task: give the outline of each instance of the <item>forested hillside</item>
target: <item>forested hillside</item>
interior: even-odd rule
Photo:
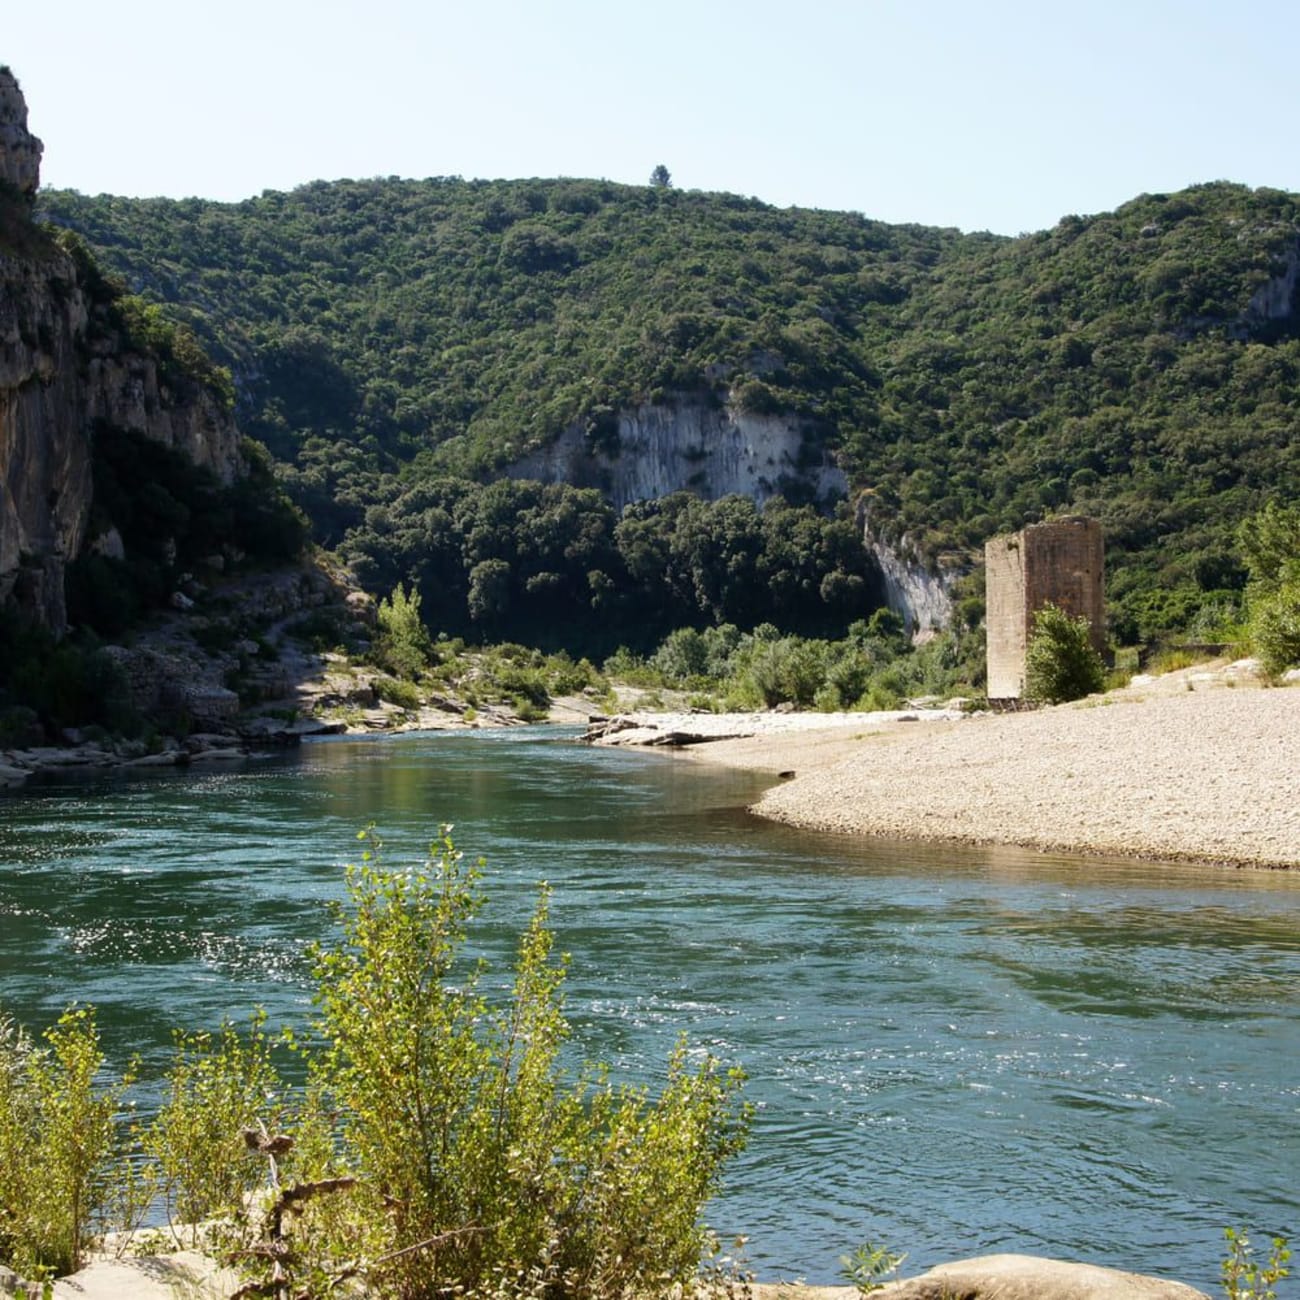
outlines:
[[[616,431],[615,413],[637,403],[711,399],[745,411],[798,413],[841,460],[855,490],[872,493],[875,526],[894,539],[906,532],[923,558],[975,550],[987,536],[1065,509],[1098,514],[1106,528],[1115,629],[1127,640],[1183,625],[1243,583],[1232,531],[1270,495],[1299,499],[1300,332],[1295,314],[1297,196],[1218,183],[1134,200],[1111,215],[1064,218],[1054,229],[1015,240],[868,221],[859,215],[771,208],[751,199],[584,181],[388,181],[320,183],[235,204],[41,194],[43,215],[78,230],[132,289],[165,302],[234,372],[243,427],[269,445],[321,538],[368,562],[376,576],[437,583],[427,567],[415,573],[422,529],[443,537],[469,487],[576,423],[596,445]],[[514,598],[541,597],[560,567],[508,575]],[[458,581],[467,592],[477,564],[468,531],[459,531]],[[577,608],[598,606],[598,565],[571,594]]]

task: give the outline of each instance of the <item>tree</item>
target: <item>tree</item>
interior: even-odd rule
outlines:
[[[432,644],[420,614],[421,596],[413,586],[409,596],[400,582],[388,600],[381,600],[378,608],[379,642],[376,655],[382,665],[397,676],[414,680],[428,664],[432,655]]]
[[[1092,645],[1090,622],[1084,617],[1075,618],[1049,601],[1036,611],[1026,654],[1025,687],[1028,699],[1055,704],[1072,700],[1102,690],[1105,679],[1105,670],[1101,657]]]
[[[658,163],[650,175],[650,183],[654,188],[665,189],[671,188],[672,182],[670,172],[663,163]]]
[[[1251,638],[1262,665],[1269,674],[1275,675],[1300,662],[1300,508],[1280,506],[1271,500],[1261,511],[1243,521],[1238,530],[1238,540],[1250,570],[1248,593]]]

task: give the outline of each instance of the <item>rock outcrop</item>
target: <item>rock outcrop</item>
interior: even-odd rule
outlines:
[[[26,130],[26,106],[11,72],[0,72],[0,222],[0,604],[12,601],[58,632],[66,626],[63,571],[85,543],[92,493],[92,439],[126,431],[138,433],[178,449],[228,483],[241,469],[240,434],[217,394],[201,383],[169,374],[158,356],[133,345],[103,299],[97,299],[77,261],[31,221],[26,199],[37,185],[41,143]]]
[[[0,67],[0,181],[12,186],[24,196],[33,196],[38,188],[40,162],[43,151],[42,142],[27,130],[27,107],[16,78],[7,67]]]
[[[1026,1255],[1006,1254],[986,1256],[940,1265],[917,1278],[889,1285],[875,1293],[883,1300],[1074,1300],[1208,1300],[1204,1293],[1184,1283],[1104,1267]]]
[[[58,256],[43,262],[28,262],[0,254],[0,604],[12,598],[57,631],[64,627],[63,568],[82,545],[90,505],[92,484],[89,432],[77,346],[87,328],[87,308],[70,259]]]
[[[1265,323],[1293,320],[1297,305],[1297,289],[1300,284],[1300,247],[1293,246],[1287,252],[1280,270],[1254,292],[1248,304],[1245,323],[1256,330]]]
[[[889,541],[874,524],[870,496],[865,496],[858,502],[857,519],[866,547],[879,569],[888,607],[903,617],[907,632],[915,639],[924,639],[947,627],[952,617],[953,607],[951,587],[961,574],[959,567],[940,565],[932,570],[920,561],[906,534],[895,542]]]
[[[600,489],[617,509],[633,501],[657,498],[679,490],[690,490],[707,500],[737,493],[761,502],[794,486],[819,498],[839,498],[847,492],[846,476],[823,455],[809,459],[807,449],[815,443],[815,430],[799,416],[743,413],[728,405],[712,406],[698,399],[685,398],[673,405],[643,405],[618,413],[616,427],[604,438],[592,438],[581,425],[571,426],[553,443],[522,458],[504,471],[510,477],[572,484]]]

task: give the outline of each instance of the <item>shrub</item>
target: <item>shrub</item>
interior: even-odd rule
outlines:
[[[377,612],[379,634],[375,654],[377,662],[398,677],[415,680],[433,657],[433,647],[420,613],[421,596],[413,587],[409,595],[399,582],[389,598],[380,601]]]
[[[374,689],[381,700],[394,704],[408,711],[418,710],[422,703],[420,691],[414,683],[394,677],[380,677],[375,682]]]
[[[1275,676],[1300,663],[1300,581],[1283,584],[1266,595],[1258,595],[1252,603],[1251,635],[1255,650],[1266,672]]]
[[[665,1090],[653,1101],[644,1090],[612,1087],[601,1070],[567,1076],[558,1059],[570,1031],[562,1009],[566,959],[554,956],[545,885],[531,923],[520,940],[512,996],[494,1008],[479,990],[482,967],[461,956],[468,924],[480,907],[481,864],[468,866],[444,830],[435,855],[423,867],[400,873],[382,870],[368,851],[361,866],[348,869],[342,945],[316,953],[320,1030],[329,1050],[314,1063],[344,1117],[343,1145],[355,1162],[371,1260],[370,1279],[382,1291],[402,1295],[554,1293],[577,1297],[660,1292],[692,1280],[706,1241],[698,1210],[718,1185],[722,1162],[741,1146],[748,1113],[737,1104],[738,1073],[724,1074],[712,1057],[692,1068],[682,1047],[672,1054]],[[437,1251],[405,1250],[436,1239]]]
[[[1027,697],[1032,700],[1055,703],[1070,701],[1101,690],[1104,686],[1105,670],[1101,657],[1090,642],[1090,623],[1083,617],[1073,618],[1068,613],[1049,602],[1036,611],[1026,654],[1025,685]]]
[[[166,1097],[145,1139],[145,1149],[157,1162],[169,1218],[190,1225],[222,1211],[242,1211],[249,1194],[257,1187],[263,1172],[246,1147],[241,1132],[267,1113],[273,1099],[282,1089],[271,1061],[264,1014],[256,1014],[246,1041],[226,1022],[218,1033],[176,1033],[174,1063],[168,1076]]]
[[[1285,508],[1272,501],[1261,511],[1243,522],[1239,529],[1238,539],[1250,570],[1248,593],[1251,639],[1266,671],[1275,675],[1300,661],[1300,508]]]
[[[1221,1280],[1227,1300],[1276,1300],[1273,1284],[1290,1276],[1289,1262],[1291,1254],[1286,1237],[1273,1237],[1267,1263],[1262,1263],[1255,1258],[1253,1248],[1245,1230],[1228,1227],[1223,1231],[1228,1246],[1228,1255],[1221,1262]]]
[[[774,641],[760,642],[754,649],[749,666],[749,678],[767,706],[790,702],[802,707],[810,706],[825,681],[824,643],[789,637]]]
[[[121,1160],[110,1183],[121,1087],[94,1088],[102,1060],[91,1012],[69,1011],[40,1048],[0,1016],[0,1258],[35,1276],[74,1270],[93,1218],[112,1203],[128,1225],[141,1221],[147,1196],[161,1187],[168,1212],[184,1221],[211,1219],[206,1240],[228,1246],[228,1258],[258,1277],[247,1293],[335,1294],[341,1281],[362,1274],[369,1293],[415,1300],[453,1295],[587,1299],[680,1294],[693,1283],[711,1238],[700,1219],[701,1206],[718,1188],[723,1162],[743,1145],[750,1110],[739,1102],[740,1073],[675,1047],[661,1093],[611,1084],[602,1066],[568,1070],[560,1062],[570,1034],[562,1000],[567,958],[554,954],[546,886],[518,948],[512,989],[496,999],[480,991],[486,965],[464,953],[470,922],[481,908],[481,864],[467,865],[445,830],[428,862],[409,871],[386,872],[370,850],[348,873],[340,943],[314,950],[318,1017],[309,1042],[286,1041],[307,1059],[306,1085],[291,1087],[277,1069],[261,1012],[243,1037],[228,1023],[215,1034],[180,1034],[162,1105],[142,1144],[150,1164]],[[269,1157],[272,1186],[258,1197]]]
[[[8,1019],[0,1016],[0,1256],[22,1274],[36,1278],[76,1271],[95,1220],[110,1200],[109,1168],[115,1147],[113,1118],[119,1102],[121,1088],[96,1089],[95,1080],[104,1062],[92,1011],[73,1007],[44,1036],[46,1047],[36,1045]]]
[[[678,684],[683,684],[693,678],[705,676],[708,670],[709,647],[704,635],[695,629],[684,627],[671,632],[661,644],[652,659],[653,666],[667,679]]]

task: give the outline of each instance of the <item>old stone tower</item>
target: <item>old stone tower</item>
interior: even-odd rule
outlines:
[[[1091,624],[1093,646],[1101,653],[1106,651],[1102,569],[1103,546],[1100,522],[1084,517],[1061,517],[992,539],[985,546],[988,696],[991,701],[1020,699],[1024,694],[1026,650],[1035,612],[1049,601],[1073,615],[1086,617]]]

